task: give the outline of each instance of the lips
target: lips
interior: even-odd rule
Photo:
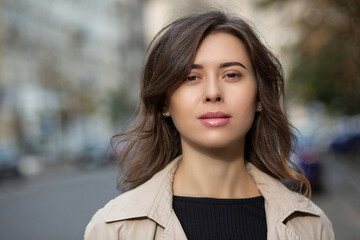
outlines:
[[[200,115],[200,119],[205,119],[220,118],[230,118],[230,115],[224,113],[220,111],[215,111],[217,112],[208,112],[204,114],[201,117]]]
[[[214,112],[208,112],[200,116],[199,119],[202,124],[209,127],[218,127],[226,125],[230,120],[231,116],[220,111],[216,111]]]

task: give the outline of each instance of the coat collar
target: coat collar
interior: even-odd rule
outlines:
[[[321,216],[318,208],[316,208],[312,202],[304,196],[290,190],[285,186],[278,180],[268,175],[257,168],[251,163],[247,163],[247,170],[254,180],[258,188],[262,194],[265,200],[265,204],[267,219],[276,219],[276,223],[282,223],[295,212],[301,212],[317,216]]]
[[[172,190],[173,176],[181,161],[181,154],[171,162],[162,170],[157,173],[148,181],[134,189],[122,194],[113,200],[112,206],[107,213],[106,222],[111,222],[134,218],[148,217],[166,229],[170,219],[174,214],[172,207],[172,202],[173,194]],[[320,216],[319,210],[306,198],[299,194],[287,189],[282,183],[258,169],[252,163],[247,163],[246,166],[249,173],[254,180],[258,188],[264,197],[268,226],[268,231],[273,223],[281,223],[292,214],[295,212],[302,212],[316,216]]]
[[[173,177],[181,160],[181,155],[172,161],[162,170],[157,173],[148,181],[134,189],[122,194],[113,200],[114,204],[110,209],[105,220],[107,222],[111,222],[134,218],[148,217],[160,225],[165,228],[173,211],[172,206],[172,202],[173,194],[172,189]]]

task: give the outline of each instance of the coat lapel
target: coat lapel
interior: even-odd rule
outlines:
[[[320,217],[320,214],[311,201],[305,197],[295,192],[291,191],[279,181],[259,170],[252,163],[247,163],[247,170],[254,180],[258,188],[264,197],[265,201],[265,206],[268,234],[268,239],[300,239],[292,230],[288,228],[284,222],[286,219],[296,212],[301,212]]]
[[[187,239],[181,225],[172,208],[173,194],[172,187],[174,174],[181,160],[181,155],[171,162],[162,170],[156,174],[149,180],[145,183],[134,189],[124,193],[114,200],[115,203],[107,215],[106,222],[111,222],[137,218],[146,217],[154,221],[164,229],[164,233],[161,239]]]

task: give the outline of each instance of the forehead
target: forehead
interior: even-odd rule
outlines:
[[[240,39],[233,35],[228,33],[212,33],[206,37],[201,43],[196,53],[194,61],[195,64],[203,64],[215,62],[220,63],[218,62],[240,61],[248,65],[250,64],[250,62],[245,45]]]

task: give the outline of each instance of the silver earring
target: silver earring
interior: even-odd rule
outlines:
[[[165,117],[170,117],[170,112],[164,112],[162,115]]]
[[[260,105],[258,105],[257,112],[261,112],[262,110],[262,106]]]

